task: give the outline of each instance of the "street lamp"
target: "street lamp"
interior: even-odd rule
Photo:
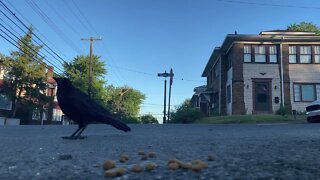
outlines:
[[[163,73],[158,73],[158,77],[163,77],[165,78],[164,85],[164,109],[163,114],[164,112],[163,120],[163,124],[166,124],[166,80],[167,82],[166,78],[170,76],[170,73],[167,73],[166,71]]]

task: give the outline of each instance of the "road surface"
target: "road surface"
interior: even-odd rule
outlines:
[[[73,126],[0,126],[0,179],[105,179],[102,165],[105,160],[109,159],[117,161],[117,165],[128,169],[127,173],[116,179],[320,179],[320,124],[252,124],[230,125],[170,125],[131,125],[132,131],[128,133],[121,132],[107,125],[91,125],[82,133],[88,137],[82,140],[71,140],[61,139],[62,136],[70,135],[77,127]],[[199,159],[207,162],[209,167],[199,172],[194,172],[190,170],[178,170],[172,171],[167,168],[167,161],[173,158],[185,161]],[[157,167],[154,171],[148,172],[134,173],[129,170],[133,164],[145,165],[149,161],[156,163]],[[142,161],[137,153],[142,150],[148,152],[155,151],[157,157]],[[125,163],[121,163],[117,160],[122,153],[128,154],[130,160]],[[215,156],[215,161],[207,161],[208,155]]]

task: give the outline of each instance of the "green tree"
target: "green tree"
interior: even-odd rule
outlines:
[[[70,79],[74,86],[75,86],[81,90],[85,93],[87,93],[88,88],[89,66],[89,61],[90,57],[88,55],[86,56],[81,55],[74,58],[72,62],[65,62],[63,65],[65,72],[65,76]],[[106,88],[105,86],[106,82],[104,79],[104,77],[107,73],[104,62],[100,60],[100,56],[93,55],[92,58],[92,94],[92,98],[98,101],[99,102],[104,102],[107,100],[106,93]]]
[[[42,111],[44,105],[48,103],[52,99],[49,97],[47,97],[45,92],[47,87],[46,80],[46,69],[43,64],[43,60],[39,54],[40,50],[43,47],[35,45],[32,41],[32,34],[33,30],[30,26],[26,34],[26,35],[20,38],[17,43],[19,50],[10,52],[10,57],[4,57],[3,63],[6,71],[5,80],[3,85],[0,91],[1,94],[3,94],[12,101],[12,112],[11,117],[15,117],[17,109],[21,107],[25,110],[32,110],[36,108]]]
[[[141,123],[146,124],[158,124],[158,120],[153,116],[150,114],[145,114],[147,115],[143,115],[140,117]]]
[[[202,112],[198,109],[196,108],[192,108],[190,99],[186,99],[182,104],[177,107],[175,111],[171,113],[170,123],[192,123],[197,120],[203,117],[204,116]]]
[[[140,106],[144,99],[145,99],[145,95],[139,91],[132,88],[126,86],[122,87],[107,86],[107,91],[108,96],[107,104],[108,108],[113,112],[117,113],[118,117],[122,119],[127,122],[131,122],[131,124],[134,119],[135,124],[140,122],[137,119],[138,115],[140,111]]]
[[[303,22],[305,21],[298,23],[300,24],[295,23],[291,24],[288,26],[287,25],[287,30],[294,31],[301,31],[310,32],[314,32],[318,35],[320,35],[320,29],[317,25],[312,23],[313,22]]]

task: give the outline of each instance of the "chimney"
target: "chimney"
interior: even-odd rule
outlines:
[[[53,78],[53,73],[54,67],[52,66],[48,66],[47,77],[48,78]]]

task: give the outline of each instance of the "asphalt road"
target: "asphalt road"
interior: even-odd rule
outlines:
[[[106,125],[91,125],[82,133],[88,137],[82,140],[66,140],[59,137],[71,134],[77,126],[0,126],[0,179],[105,179],[102,167],[103,162],[108,159],[117,160],[117,165],[128,169],[127,173],[116,179],[320,179],[320,124],[246,124],[244,125],[131,125],[132,131],[128,133],[124,133]],[[190,170],[168,170],[167,161],[174,158],[184,161],[189,161],[197,159],[208,162],[209,167],[199,172],[194,172]],[[134,173],[129,170],[135,163],[143,165],[150,161],[156,163],[157,167],[154,171],[148,172]],[[142,150],[146,152],[152,151],[156,152],[156,157],[148,160],[141,160],[138,152]],[[125,163],[118,162],[119,155],[123,153],[128,154],[130,160]],[[207,161],[207,155],[215,156],[215,161]]]

